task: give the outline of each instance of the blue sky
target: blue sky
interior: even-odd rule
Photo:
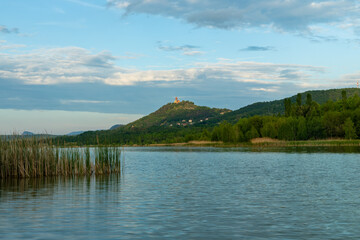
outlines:
[[[253,102],[274,100],[308,90],[350,87],[355,87],[360,75],[359,63],[360,49],[360,2],[351,0],[325,1],[289,0],[119,0],[15,0],[0,2],[0,134],[23,130],[61,134],[79,130],[106,129],[115,124],[127,123],[152,112],[177,97],[211,107],[225,107],[234,110]]]

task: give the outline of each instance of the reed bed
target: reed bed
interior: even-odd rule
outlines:
[[[114,147],[95,147],[94,149],[86,148],[62,148],[57,145],[53,144],[52,139],[48,138],[24,138],[20,136],[12,136],[11,138],[5,139],[0,139],[0,178],[17,178],[36,177],[59,176],[67,176],[101,174],[121,173],[123,166],[124,160],[121,156],[121,149]]]

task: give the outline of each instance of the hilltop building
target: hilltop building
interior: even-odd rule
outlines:
[[[176,104],[180,103],[180,101],[176,96],[175,99],[174,103]]]

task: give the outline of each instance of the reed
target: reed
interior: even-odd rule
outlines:
[[[10,138],[4,139],[0,139],[0,178],[17,178],[36,177],[59,176],[92,175],[90,174],[104,174],[121,173],[124,160],[121,156],[121,149],[114,147],[95,147],[93,155],[90,148],[62,148],[57,145],[53,144],[52,139],[48,138],[25,138],[15,135]]]

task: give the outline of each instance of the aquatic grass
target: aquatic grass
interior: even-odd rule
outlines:
[[[95,149],[95,172],[99,174],[108,174],[113,172],[120,173],[121,169],[121,160],[120,155],[121,157],[121,151],[116,147],[101,147]]]
[[[40,138],[26,138],[14,135],[10,138],[4,139],[0,139],[0,178],[17,178],[36,177],[59,176],[92,175],[90,174],[104,174],[121,173],[122,169],[121,152],[120,148],[103,146],[94,148],[94,160],[92,160],[91,148],[62,148],[58,145],[53,144],[52,139],[44,137]]]

